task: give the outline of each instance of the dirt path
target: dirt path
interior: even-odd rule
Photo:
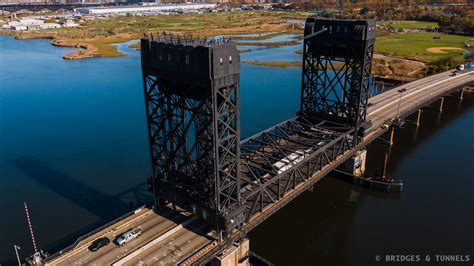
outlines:
[[[454,47],[430,47],[432,48],[427,48],[426,50],[431,53],[440,54],[445,54],[449,53],[446,51],[466,51],[465,49]]]
[[[422,70],[426,69],[426,64],[422,62],[413,60],[399,58],[387,56],[379,54],[374,54],[374,63],[372,69],[372,71],[375,75],[392,79],[401,80],[407,80],[414,79],[420,77]]]

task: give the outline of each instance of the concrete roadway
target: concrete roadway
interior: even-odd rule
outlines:
[[[118,227],[114,230],[102,236],[108,237],[111,241],[111,243],[95,252],[89,251],[88,244],[77,248],[66,255],[50,262],[48,265],[109,265],[150,241],[171,229],[179,223],[184,222],[188,217],[178,212],[168,209],[163,212],[164,216],[158,214],[153,211],[150,211],[129,223],[124,224]],[[141,225],[142,230],[142,234],[140,238],[134,240],[121,247],[112,242],[117,236],[126,231]]]
[[[450,76],[450,72],[446,72],[438,74],[412,82],[406,84],[394,89],[375,96],[369,99],[369,103],[372,103],[372,106],[368,108],[368,112],[367,119],[371,121],[374,128],[382,125],[385,121],[396,117],[400,95],[397,89],[404,88],[407,90],[402,94],[402,98],[400,102],[400,112],[402,113],[406,110],[408,110],[418,103],[423,102],[436,95],[443,94],[446,90],[469,82],[474,83],[474,71],[466,71],[455,76]]]
[[[183,228],[174,234],[154,245],[123,265],[175,265],[184,260],[194,253],[210,243],[215,239],[211,237],[210,229],[208,226],[198,222],[195,222],[190,224],[188,228]]]

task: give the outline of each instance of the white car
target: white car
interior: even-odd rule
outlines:
[[[464,64],[460,64],[462,65],[459,65],[457,69],[460,71],[463,71],[465,68]]]
[[[135,228],[125,232],[117,237],[115,240],[116,244],[120,246],[122,246],[132,240],[140,237],[141,235],[141,227],[137,227]]]

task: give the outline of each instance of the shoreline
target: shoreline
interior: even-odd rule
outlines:
[[[126,54],[119,52],[114,44],[121,43],[136,39],[134,35],[128,34],[122,34],[101,38],[97,38],[77,39],[58,36],[54,33],[32,32],[22,32],[18,33],[4,30],[0,30],[0,35],[8,36],[20,41],[22,40],[39,39],[50,40],[50,44],[54,46],[68,48],[76,48],[76,50],[71,52],[66,53],[61,57],[66,60],[70,60],[85,59],[95,57],[113,57],[126,56]]]
[[[12,37],[18,40],[39,39],[51,40],[50,44],[54,46],[69,48],[75,48],[77,50],[64,54],[62,58],[66,60],[74,60],[91,58],[96,57],[114,57],[127,56],[127,54],[119,52],[114,44],[126,42],[137,38],[131,35],[125,36],[116,35],[99,39],[89,39],[79,40],[54,36],[55,35],[50,33],[18,34],[14,34],[4,31],[0,31],[0,34]],[[258,61],[248,60],[241,63],[261,66],[285,68],[292,67],[301,67],[303,62],[295,61]],[[403,81],[407,81],[407,76],[399,75],[391,75],[384,70],[379,69],[381,66],[380,62],[376,62],[372,68],[376,70],[373,74],[380,77],[387,78],[392,80]],[[374,54],[374,58],[383,58],[408,62],[414,60],[386,56],[382,54]],[[100,53],[99,48],[95,45],[88,43],[89,42],[96,42],[97,44],[110,47],[107,55]],[[294,41],[284,41],[282,42],[277,42],[271,47],[276,48]],[[128,46],[129,48],[133,48],[139,51],[139,42]],[[253,43],[256,44],[261,44],[257,46],[265,46],[269,43]],[[251,50],[243,50],[239,53],[249,52]],[[297,53],[301,51],[294,51]]]

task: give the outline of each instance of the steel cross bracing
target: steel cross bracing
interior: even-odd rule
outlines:
[[[359,127],[366,117],[370,83],[370,73],[375,39],[362,40],[338,41],[338,38],[345,38],[347,34],[342,33],[342,29],[346,24],[337,27],[337,32],[341,28],[341,33],[335,33],[331,25],[330,29],[320,30],[320,34],[312,36],[318,25],[325,24],[324,20],[317,21],[317,25],[309,19],[306,24],[305,34],[311,38],[305,38],[304,43],[302,86],[300,114],[311,120],[327,120],[337,122],[355,127]],[[333,38],[324,37],[332,34],[336,36]]]
[[[264,212],[266,206],[277,202],[300,184],[305,182],[325,166],[335,161],[340,156],[352,148],[354,144],[353,133],[355,129],[325,121],[315,124],[301,117],[298,117],[284,121],[241,142],[241,190],[243,203],[245,207],[245,214],[247,223],[255,213]]]
[[[224,213],[237,208],[240,201],[238,171],[240,162],[235,158],[239,158],[238,140],[241,133],[237,131],[238,117],[238,95],[236,85],[214,89],[212,97],[195,98],[183,97],[182,95],[190,96],[195,88],[173,86],[164,82],[159,82],[159,78],[147,74],[145,81],[147,109],[151,146],[152,162],[157,180],[156,184],[152,182],[156,190],[164,194],[169,190],[182,191],[183,196],[207,207]],[[189,141],[190,137],[194,136],[195,140]]]
[[[189,196],[207,203],[209,208],[213,206],[213,202],[208,197],[208,193],[214,195],[214,187],[204,179],[196,178],[203,176],[212,176],[213,167],[207,167],[214,160],[214,154],[209,152],[213,148],[212,132],[209,132],[213,119],[209,111],[212,107],[212,103],[209,99],[198,100],[190,98],[181,97],[177,94],[168,93],[167,84],[162,82],[158,87],[158,78],[148,74],[145,79],[147,107],[152,155],[152,163],[155,175],[159,177],[159,190],[164,190],[170,186],[187,192]],[[188,138],[185,133],[192,130],[195,132],[199,141],[192,142],[192,147],[188,147]]]

